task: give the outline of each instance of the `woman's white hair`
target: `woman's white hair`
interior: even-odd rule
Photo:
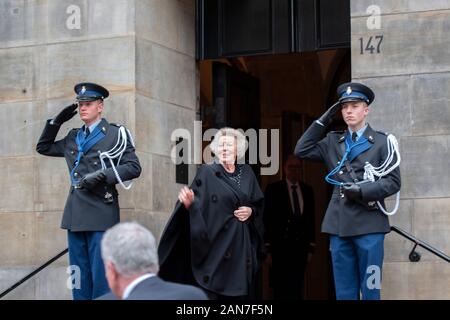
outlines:
[[[247,149],[248,145],[248,143],[243,133],[239,130],[227,127],[226,127],[219,129],[217,133],[214,136],[214,138],[210,145],[210,148],[215,155],[219,154],[218,153],[218,147],[219,139],[224,136],[231,136],[236,138],[237,146],[237,159],[243,158]]]

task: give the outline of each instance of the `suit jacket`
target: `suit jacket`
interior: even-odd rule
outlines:
[[[227,177],[222,165],[218,164],[200,166],[191,186],[195,194],[195,199],[188,212],[183,205],[178,202],[163,232],[158,250],[160,262],[160,276],[165,280],[177,282],[190,283],[189,274],[190,272],[198,285],[212,292],[228,296],[240,296],[247,295],[254,276],[261,261],[258,253],[264,247],[262,214],[263,206],[263,194],[250,166],[242,165],[241,189],[233,181]],[[252,207],[252,215],[247,221],[241,222],[234,215],[234,210],[241,206]]]
[[[200,289],[193,286],[174,283],[165,281],[158,277],[154,276],[139,283],[131,292],[126,300],[206,300],[208,299],[205,293]],[[110,292],[96,299],[97,300],[121,300],[111,292]]]
[[[335,187],[322,225],[322,232],[337,235],[342,237],[349,236],[354,236],[373,233],[386,233],[390,231],[389,218],[381,212],[376,202],[378,201],[384,205],[384,199],[398,192],[401,186],[400,169],[398,167],[387,175],[376,181],[360,184],[362,197],[358,200],[351,200],[343,196],[339,187]],[[324,162],[330,172],[339,165],[345,152],[345,141],[349,131],[331,132],[324,137],[326,128],[314,122],[306,131],[297,143],[295,150],[296,155],[301,158]],[[368,162],[377,167],[381,165],[387,157],[387,134],[379,131],[374,131],[369,125],[363,134],[369,143],[366,150],[347,163],[333,178],[343,182],[363,181],[364,165]]]
[[[286,180],[282,180],[268,185],[265,192],[265,208],[264,212],[265,236],[266,242],[270,243],[272,250],[279,248],[282,252],[285,246],[290,246],[308,248],[310,243],[315,243],[315,210],[313,189],[304,183],[300,183],[300,188],[303,198],[303,212],[301,216],[295,216],[293,212],[288,187]]]
[[[83,189],[77,189],[71,185],[65,207],[61,225],[62,229],[68,229],[74,232],[81,231],[104,231],[119,222],[119,210],[118,193],[115,187],[117,180],[111,166],[105,170],[106,180],[91,190]],[[73,129],[61,140],[55,141],[60,126],[51,124],[49,119],[37,144],[37,152],[44,155],[56,157],[65,157],[69,173],[74,168],[78,153],[76,138],[79,129]],[[114,147],[117,142],[119,127],[102,119],[98,125],[105,134],[104,138],[96,143],[81,159],[74,175],[80,179],[87,174],[102,169],[99,157],[100,152],[107,151]],[[133,146],[128,138],[127,147],[117,168],[118,173],[124,182],[138,177],[141,172],[141,167]],[[105,200],[112,195],[112,202]],[[109,167],[109,159],[105,162]]]
[[[165,281],[158,277],[151,277],[138,284],[131,292],[127,299],[128,300],[206,300],[208,299],[205,293],[200,289],[194,286],[181,284]]]

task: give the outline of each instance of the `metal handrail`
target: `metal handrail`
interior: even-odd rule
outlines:
[[[396,226],[391,226],[391,230],[406,238],[416,244],[410,253],[409,257],[410,261],[414,262],[418,262],[420,259],[420,254],[415,251],[416,247],[419,246],[423,248],[437,256],[442,259],[450,263],[450,256],[449,256],[425,242],[419,239],[407,232]],[[6,290],[0,293],[0,299],[1,299],[26,281],[34,276],[67,253],[69,252],[67,248],[61,252],[20,280]]]
[[[44,269],[55,261],[64,256],[68,251],[67,247],[66,249],[61,252],[57,255],[49,260],[38,268],[27,275],[6,290],[1,293],[0,294],[0,299],[1,299],[9,293],[15,289],[23,283]]]
[[[391,226],[391,230],[397,233],[411,241],[415,244],[415,245],[409,255],[409,258],[411,262],[417,262],[419,261],[421,257],[419,253],[415,251],[416,247],[419,246],[423,248],[437,256],[442,259],[450,263],[450,256],[449,256],[425,242],[417,238],[405,231],[395,226]]]

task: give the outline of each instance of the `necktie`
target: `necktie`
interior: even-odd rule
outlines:
[[[298,195],[296,191],[297,187],[297,185],[293,185],[291,186],[292,190],[292,198],[294,206],[294,215],[299,216],[301,215],[301,211],[300,206],[299,199]]]
[[[86,138],[87,137],[88,137],[90,133],[89,127],[87,127],[85,131]]]
[[[352,141],[355,142],[356,142],[357,138],[357,134],[358,133],[354,132],[352,134]]]

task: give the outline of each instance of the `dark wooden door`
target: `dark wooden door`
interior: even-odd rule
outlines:
[[[217,62],[213,64],[213,95],[214,99],[213,114],[214,115],[213,126],[218,129],[222,127],[231,127],[237,129],[241,129],[245,132],[250,129],[254,129],[257,133],[260,127],[259,80],[249,75],[225,64]],[[259,163],[249,162],[249,149],[253,152],[258,152],[258,141],[252,141],[246,156],[247,163],[250,163],[258,179],[260,175],[260,167]]]
[[[307,267],[305,272],[304,293],[304,299],[322,300],[329,300],[334,299],[334,287],[333,283],[331,261],[328,248],[329,248],[328,236],[320,231],[321,225],[330,196],[329,186],[323,182],[323,178],[326,174],[325,166],[321,163],[317,163],[308,161],[302,161],[302,180],[313,188],[315,196],[315,230],[316,246],[313,258]],[[283,163],[289,155],[293,153],[298,140],[314,120],[305,114],[294,112],[283,112],[281,133],[282,139],[282,151]]]
[[[235,68],[231,67],[226,64],[216,62],[213,65],[213,89],[215,116],[215,125],[217,128],[226,126],[243,129],[244,131],[251,128],[258,130],[260,126],[259,86],[259,80],[248,74],[240,71]]]

